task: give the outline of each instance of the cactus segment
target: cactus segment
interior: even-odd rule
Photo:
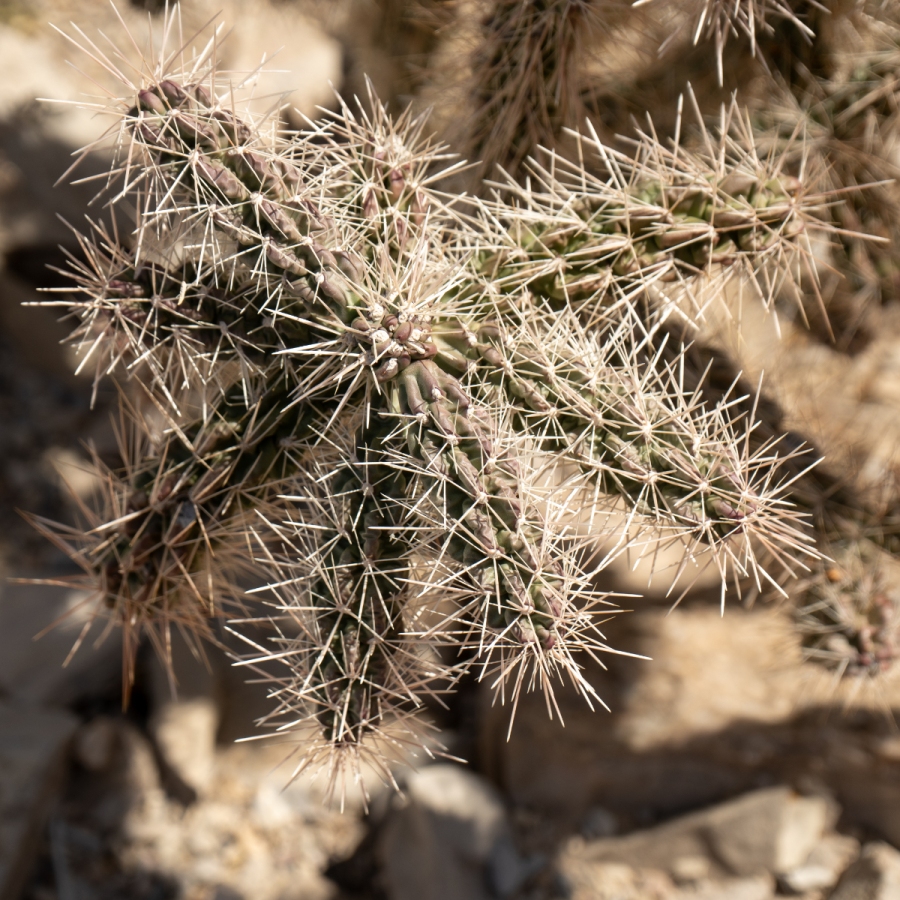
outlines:
[[[811,42],[815,37],[814,31],[805,20],[806,16],[800,11],[803,5],[795,0],[699,0],[693,4],[695,9],[690,26],[695,46],[702,40],[713,42],[716,55],[718,82],[721,88],[723,81],[723,58],[725,47],[730,36],[738,36],[750,42],[752,56],[757,56],[758,40],[775,35],[775,23],[787,23],[796,29],[804,41]],[[633,5],[640,6],[652,3],[654,0],[638,0]],[[824,9],[817,3],[809,5],[814,10]]]
[[[803,164],[827,188],[846,198],[828,212],[834,223],[835,239],[831,243],[830,266],[842,273],[828,298],[828,311],[837,322],[846,321],[851,335],[834,335],[845,347],[871,308],[900,297],[900,263],[895,249],[900,238],[896,223],[900,218],[900,205],[896,185],[898,173],[895,157],[898,123],[894,89],[900,57],[895,37],[880,49],[857,57],[850,71],[827,78],[806,77],[793,97],[784,91],[778,100],[756,114],[761,135],[779,152],[793,156],[797,165]]]
[[[835,672],[837,676],[873,677],[890,669],[900,654],[900,571],[896,560],[871,540],[862,538],[855,540],[843,540],[828,547],[830,558],[819,563],[811,576],[798,585],[798,595],[803,598],[795,613],[805,657]]]
[[[524,187],[509,179],[496,186],[503,192],[483,204],[488,225],[480,269],[498,291],[515,291],[524,286],[560,307],[574,305],[595,316],[598,307],[627,305],[648,288],[663,298],[673,282],[692,292],[695,281],[704,286],[712,279],[741,271],[755,279],[768,305],[791,284],[799,267],[815,282],[815,271],[811,263],[810,240],[819,234],[828,239],[827,211],[830,201],[827,193],[814,191],[788,171],[789,154],[761,157],[754,147],[751,122],[733,104],[718,131],[704,130],[703,150],[662,147],[651,134],[640,134],[630,155],[608,148],[595,136],[579,138],[579,158],[597,157],[612,174],[605,178],[592,175],[579,166],[554,155],[547,167],[529,162],[529,179]],[[496,221],[506,225],[505,241],[496,242]]]
[[[578,122],[579,96],[578,68],[586,30],[598,14],[596,0],[540,0],[524,3],[519,0],[492,0],[481,13],[480,38],[470,59],[471,75],[467,106],[475,111],[469,118],[468,156],[480,162],[480,174],[492,174],[497,166],[515,176],[525,159],[536,154],[539,147],[553,148],[567,126]]]

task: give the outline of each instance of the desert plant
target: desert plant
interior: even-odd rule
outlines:
[[[696,46],[713,45],[716,75],[720,87],[736,78],[732,86],[743,86],[748,58],[756,59],[770,75],[778,74],[790,84],[799,83],[811,75],[820,78],[832,77],[836,72],[839,56],[857,41],[860,32],[877,32],[896,15],[889,3],[869,3],[864,0],[730,0],[693,0],[665,5],[652,0],[637,0],[634,5],[667,17],[667,34],[659,50],[663,58],[673,51],[684,51],[687,42]]]
[[[896,502],[889,489],[866,493],[854,484],[853,475],[834,467],[826,455],[802,435],[792,432],[779,405],[771,397],[747,384],[731,359],[713,345],[704,344],[696,329],[682,323],[676,327],[662,326],[658,340],[665,358],[671,360],[680,346],[687,387],[695,391],[702,387],[709,401],[736,395],[726,412],[733,418],[751,418],[757,425],[747,438],[752,451],[777,440],[782,450],[782,472],[791,485],[790,497],[797,510],[804,512],[819,555],[800,579],[785,580],[782,585],[790,601],[804,659],[835,672],[836,680],[852,679],[859,683],[879,677],[893,668],[900,625],[900,593],[896,557],[900,549]]]
[[[867,314],[880,304],[894,300],[897,294],[896,226],[898,207],[896,176],[897,105],[894,87],[898,60],[896,40],[885,41],[883,35],[878,41],[879,48],[848,58],[846,71],[829,79],[806,78],[795,96],[785,91],[774,93],[768,105],[758,116],[760,128],[769,128],[768,140],[782,149],[793,143],[796,164],[821,173],[819,181],[845,198],[832,212],[839,234],[831,249],[833,275],[826,279],[829,312],[837,324],[843,324],[843,334],[837,334],[838,346],[851,346],[855,332],[865,328]]]
[[[806,656],[834,671],[838,677],[848,675],[874,677],[888,670],[897,659],[900,606],[900,594],[896,559],[872,541],[860,536],[854,540],[828,546],[830,559],[816,566],[811,576],[799,585],[805,602],[797,607],[796,614]]]
[[[591,29],[612,5],[604,0],[546,0],[534,3],[523,3],[518,0],[492,0],[479,8],[479,30],[470,53],[468,82],[463,91],[465,108],[472,112],[466,116],[467,133],[464,138],[468,157],[478,161],[478,175],[493,174],[497,165],[515,175],[527,157],[535,155],[538,147],[555,148],[565,127],[577,124],[580,114],[578,70]]]
[[[623,552],[652,554],[662,538],[683,545],[683,560],[672,580],[686,583],[699,566],[716,566],[722,583],[774,585],[818,556],[803,514],[791,504],[786,483],[797,476],[775,435],[755,441],[755,411],[739,416],[727,390],[711,401],[687,382],[683,348],[660,341],[664,320],[700,315],[711,285],[738,278],[769,302],[797,283],[798,271],[813,279],[811,234],[826,231],[829,199],[783,168],[786,156],[758,154],[750,120],[733,104],[715,129],[700,128],[695,146],[664,145],[648,130],[625,152],[576,134],[573,161],[551,153],[541,162],[510,157],[511,138],[490,138],[488,155],[519,167],[475,202],[442,192],[442,182],[460,167],[409,112],[393,121],[373,95],[359,109],[346,105],[293,137],[243,111],[229,82],[215,72],[213,41],[194,55],[180,46],[134,82],[92,44],[85,47],[125,84],[126,97],[107,107],[115,122],[97,146],[110,148],[114,161],[104,193],[115,217],[92,225],[71,268],[79,300],[62,300],[80,320],[72,339],[98,375],[131,379],[151,401],[162,427],[131,407],[123,418],[124,469],[106,474],[104,500],[81,531],[38,523],[78,561],[103,613],[127,628],[126,684],[139,636],[148,632],[165,658],[172,627],[212,638],[210,622],[225,615],[250,646],[244,663],[273,681],[273,726],[305,735],[302,764],[353,772],[364,754],[418,739],[416,709],[473,670],[514,706],[523,690],[543,689],[552,714],[554,679],[566,675],[590,703],[602,702],[583,673],[583,659],[612,651],[598,626],[618,608],[595,584],[597,537],[613,535],[604,562]],[[268,641],[247,631],[237,576],[252,569],[266,579]],[[564,122],[554,112],[526,118],[516,99],[502,102],[507,128],[529,147]],[[549,28],[539,42],[541,96],[561,109],[543,52],[570,52]],[[587,4],[497,4],[544,13],[586,14]]]
[[[751,54],[756,57],[759,39],[775,36],[777,26],[787,23],[810,45],[816,33],[805,20],[809,11],[824,9],[818,4],[795,3],[790,0],[700,0],[689,5],[688,21],[682,24],[690,31],[694,45],[703,40],[714,43],[717,74],[720,86],[723,82],[723,56],[726,44],[731,36],[742,37],[749,43]],[[677,28],[662,47],[663,52],[680,37]],[[655,0],[637,0],[637,7]]]

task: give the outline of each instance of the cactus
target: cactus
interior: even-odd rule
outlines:
[[[897,643],[900,632],[900,586],[896,556],[900,550],[895,506],[865,496],[841,473],[833,471],[828,464],[816,465],[823,458],[819,449],[788,429],[778,403],[746,384],[732,362],[718,350],[697,340],[696,329],[661,329],[667,341],[659,343],[667,361],[681,353],[688,386],[695,391],[702,385],[709,399],[719,399],[735,391],[739,397],[726,408],[729,417],[753,417],[758,425],[747,437],[754,452],[777,440],[784,474],[791,482],[791,499],[798,511],[804,511],[819,555],[799,579],[782,581],[783,595],[788,598],[804,660],[834,671],[836,678],[863,676],[871,679],[891,671],[898,657]],[[682,343],[689,335],[695,339],[688,347]]]
[[[797,265],[809,270],[810,236],[827,230],[820,217],[830,201],[826,194],[812,192],[784,167],[784,156],[760,156],[754,147],[752,127],[735,104],[723,112],[719,130],[702,129],[702,149],[693,151],[683,146],[663,147],[653,134],[639,131],[628,155],[605,146],[596,135],[576,140],[580,159],[595,155],[612,175],[601,179],[555,155],[548,167],[529,162],[527,186],[519,186],[510,178],[500,185],[507,198],[488,204],[492,217],[506,223],[516,250],[496,257],[495,280],[539,291],[552,301],[596,311],[624,296],[633,298],[650,288],[658,305],[678,293],[673,283],[684,291],[721,273],[727,279],[739,271],[755,279],[767,303],[791,284]]]
[[[832,670],[839,676],[874,677],[890,669],[900,655],[900,586],[897,561],[875,542],[862,535],[853,540],[842,540],[827,547],[829,559],[816,565],[812,574],[797,586],[802,601],[795,611],[798,630],[803,640],[804,654],[810,659]]]
[[[896,44],[892,41],[884,48],[854,57],[849,73],[828,79],[806,79],[806,92],[798,101],[786,95],[760,114],[760,124],[771,129],[772,141],[780,146],[795,145],[793,153],[809,170],[821,172],[820,180],[847,198],[832,212],[837,228],[837,239],[832,246],[832,266],[840,272],[838,284],[830,290],[829,313],[844,325],[845,335],[838,345],[850,344],[855,330],[865,327],[865,318],[873,308],[896,299],[900,282],[894,245],[898,236],[895,225],[900,208],[894,181],[898,172],[894,161],[897,127],[893,84],[896,77],[898,56]],[[803,142],[797,141],[798,123],[802,125]]]
[[[536,154],[538,147],[556,148],[565,127],[577,125],[581,117],[579,71],[591,29],[608,18],[614,5],[610,0],[538,0],[529,3],[518,0],[492,0],[480,6],[479,34],[473,44],[469,60],[470,76],[463,92],[467,136],[463,139],[468,157],[478,161],[476,187],[480,176],[493,174],[496,165],[515,176],[525,159]]]
[[[138,382],[166,418],[159,435],[136,412],[125,420],[125,468],[109,475],[105,509],[93,511],[83,533],[40,525],[75,556],[98,597],[98,610],[127,629],[126,681],[132,676],[134,647],[145,630],[164,653],[170,627],[183,626],[210,638],[215,617],[243,615],[236,574],[251,570],[266,580],[272,641],[257,643],[234,617],[230,627],[249,645],[244,663],[272,681],[273,728],[310,735],[300,766],[327,766],[335,778],[387,748],[421,740],[416,709],[472,670],[515,706],[523,690],[540,689],[554,712],[553,684],[566,676],[591,704],[602,703],[583,673],[584,661],[612,651],[599,626],[619,608],[595,583],[590,551],[616,503],[644,530],[637,538],[618,533],[612,552],[652,553],[661,535],[684,546],[684,559],[673,580],[687,582],[696,565],[714,565],[722,583],[774,584],[819,557],[809,530],[786,488],[794,473],[774,434],[758,439],[755,409],[739,416],[727,391],[710,400],[686,379],[684,349],[660,341],[665,320],[703,314],[700,287],[742,277],[772,303],[812,258],[812,243],[833,200],[787,169],[784,156],[758,154],[749,120],[735,104],[691,147],[662,145],[648,128],[626,152],[606,147],[595,134],[572,137],[578,159],[513,160],[522,182],[509,173],[482,200],[467,202],[441,190],[462,164],[427,136],[426,120],[407,113],[392,121],[373,94],[359,110],[346,105],[293,137],[238,111],[231,89],[202,55],[180,70],[158,69],[114,107],[109,139],[115,157],[106,194],[114,209],[126,203],[139,210],[133,235],[119,222],[93,225],[72,268],[79,324],[72,338],[101,378],[111,374]],[[516,4],[520,14],[587,15],[590,3]],[[548,115],[537,122],[553,130],[564,121]]]
[[[723,60],[726,45],[730,37],[735,36],[743,39],[749,44],[751,55],[756,57],[759,43],[767,39],[776,51],[779,40],[785,40],[784,25],[790,26],[792,39],[797,34],[808,45],[812,44],[816,32],[806,21],[811,13],[820,13],[824,8],[818,3],[797,3],[792,0],[698,0],[690,5],[687,25],[695,45],[702,41],[712,42],[714,46],[718,82],[721,87],[724,83]],[[662,45],[661,52],[665,51],[679,35],[677,28]],[[650,4],[654,0],[636,0],[635,7]]]

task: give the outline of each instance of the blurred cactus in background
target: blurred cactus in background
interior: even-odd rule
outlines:
[[[614,147],[582,115],[599,44],[626,34],[638,12],[611,0],[436,2],[426,52],[441,66],[440,44],[470,12],[465,90],[449,92],[437,119],[459,124],[449,148],[431,137],[427,116],[385,109],[372,90],[293,133],[249,110],[234,79],[216,69],[217,38],[181,45],[177,14],[166,17],[162,50],[135,76],[79,33],[76,43],[119,80],[123,97],[97,108],[114,122],[91,149],[113,155],[101,193],[112,218],[89,226],[69,272],[77,288],[75,342],[83,365],[122,383],[121,469],[104,472],[102,505],[84,511],[83,530],[36,522],[78,562],[103,614],[126,628],[125,696],[142,634],[166,657],[173,628],[213,641],[221,618],[248,646],[241,663],[272,683],[273,710],[265,724],[301,739],[301,766],[326,767],[334,781],[370,760],[388,777],[392,750],[424,741],[421,707],[472,672],[514,707],[522,691],[542,690],[553,715],[553,683],[568,678],[590,704],[603,704],[584,672],[584,661],[612,651],[600,626],[620,610],[598,573],[618,555],[654,559],[662,544],[680,549],[680,562],[665,577],[682,593],[705,567],[726,587],[801,597],[796,618],[811,656],[850,675],[884,669],[896,655],[897,600],[878,575],[889,546],[830,533],[829,488],[808,473],[813,457],[736,379],[718,385],[687,343],[703,334],[707,313],[736,293],[780,316],[830,305],[821,293],[834,267],[850,278],[837,292],[893,294],[892,56],[843,76],[782,80],[762,57],[758,70],[782,105],[743,107],[740,93],[711,125],[702,119],[703,99],[686,87],[669,137],[648,120]],[[820,37],[793,3],[704,3],[665,12],[689,27],[684,42],[708,40],[708,70],[724,83],[723,52],[730,35],[764,58],[760,37],[788,24],[811,46]]]
[[[898,562],[874,543],[863,539],[827,548],[831,559],[820,564],[816,573],[808,580],[806,605],[797,609],[798,626],[809,658],[823,663],[840,675],[878,674],[888,670],[897,657],[900,599],[897,595],[897,575],[892,570]]]

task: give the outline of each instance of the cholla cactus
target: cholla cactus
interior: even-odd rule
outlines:
[[[677,143],[664,148],[651,132],[638,131],[628,154],[604,146],[588,122],[592,138],[577,140],[579,161],[594,153],[607,176],[598,178],[585,171],[583,162],[575,164],[554,155],[546,167],[531,161],[527,166],[527,187],[520,187],[510,178],[497,186],[510,198],[487,205],[496,219],[506,224],[517,245],[518,258],[511,268],[502,256],[499,263],[514,272],[528,272],[524,284],[535,284],[552,300],[588,310],[593,321],[604,306],[626,297],[625,307],[649,287],[660,307],[667,308],[666,297],[680,297],[682,311],[699,312],[684,297],[703,304],[694,288],[700,283],[706,288],[719,277],[730,279],[738,272],[750,275],[768,305],[777,294],[790,293],[798,269],[816,278],[809,265],[811,257],[810,233],[826,230],[818,217],[828,205],[828,196],[812,192],[783,165],[790,156],[757,153],[751,121],[734,103],[722,113],[717,129],[702,127],[693,151]]]
[[[829,79],[806,79],[806,91],[799,101],[786,94],[760,114],[760,123],[770,126],[781,148],[794,145],[793,155],[810,171],[821,171],[821,181],[833,191],[840,191],[846,199],[832,212],[839,234],[832,248],[832,265],[837,274],[828,299],[829,311],[838,324],[844,323],[844,335],[838,335],[840,345],[850,344],[855,332],[865,325],[866,314],[875,306],[896,299],[900,285],[900,275],[895,247],[898,239],[897,224],[900,207],[895,181],[898,122],[894,85],[900,60],[895,42],[885,48],[854,57],[848,73]]]
[[[873,541],[861,537],[852,541],[845,540],[828,548],[830,558],[816,565],[813,574],[798,585],[803,601],[796,610],[798,628],[803,638],[804,652],[808,658],[826,666],[840,676],[875,676],[891,668],[900,654],[900,569],[895,559]]]
[[[810,563],[810,571],[798,580],[783,581],[784,592],[789,598],[804,659],[832,671],[837,679],[860,676],[874,678],[895,669],[900,635],[900,566],[896,558],[900,547],[896,511],[884,497],[875,505],[843,475],[817,463],[822,454],[787,427],[782,410],[772,399],[751,391],[732,362],[714,348],[695,340],[683,355],[688,381],[695,389],[701,382],[709,398],[721,397],[737,390],[739,398],[727,408],[732,417],[751,416],[758,424],[747,440],[755,451],[770,441],[780,439],[784,472],[791,480],[791,499],[797,508],[806,512],[820,557]],[[671,358],[671,348],[664,348],[664,354]]]
[[[538,147],[555,148],[565,127],[576,125],[580,118],[578,66],[583,60],[583,48],[592,28],[612,6],[611,0],[541,0],[535,3],[516,0],[490,0],[481,11],[480,33],[470,60],[471,73],[465,103],[470,112],[466,115],[468,134],[467,150],[472,159],[480,161],[479,174],[492,174],[497,164],[514,175],[525,159],[535,154]]]
[[[719,86],[723,85],[723,56],[727,42],[731,36],[740,36],[749,43],[751,54],[756,57],[758,41],[764,37],[773,37],[776,33],[776,25],[789,24],[807,43],[811,43],[816,34],[805,20],[804,12],[823,9],[818,3],[798,3],[794,0],[697,0],[689,4],[689,26],[695,46],[701,41],[711,41],[714,45]],[[661,47],[663,52],[678,39],[679,33],[677,28]],[[637,0],[634,5],[641,6],[654,2],[654,0]],[[802,13],[799,7],[807,7]]]
[[[738,271],[772,291],[790,279],[822,200],[753,150],[745,119],[732,115],[699,153],[664,148],[648,134],[629,156],[582,138],[578,146],[611,172],[604,180],[554,156],[546,168],[530,162],[528,187],[509,182],[492,200],[459,211],[436,187],[454,166],[409,114],[393,122],[373,97],[371,114],[345,108],[293,139],[237,110],[231,89],[207,62],[211,47],[178,70],[157,69],[112,110],[115,159],[107,195],[138,210],[134,237],[98,225],[83,241],[86,263],[75,266],[81,324],[74,338],[100,374],[129,373],[154,397],[169,426],[153,439],[139,416],[131,417],[133,453],[85,534],[59,533],[85,570],[105,610],[137,636],[146,628],[163,648],[172,623],[204,631],[235,602],[233,558],[268,573],[275,641],[251,647],[246,662],[274,678],[274,725],[319,733],[305,750],[304,763],[354,767],[371,738],[384,744],[417,739],[411,712],[467,669],[475,669],[514,705],[523,689],[542,689],[552,712],[553,679],[565,674],[590,702],[599,702],[578,659],[610,651],[598,625],[616,607],[595,587],[587,550],[618,501],[636,521],[685,545],[682,572],[701,563],[717,566],[723,579],[771,581],[757,553],[792,571],[815,552],[779,481],[780,454],[771,441],[748,450],[753,425],[686,388],[679,354],[668,364],[653,347],[656,325],[697,283]],[[621,533],[615,549],[654,550]]]

